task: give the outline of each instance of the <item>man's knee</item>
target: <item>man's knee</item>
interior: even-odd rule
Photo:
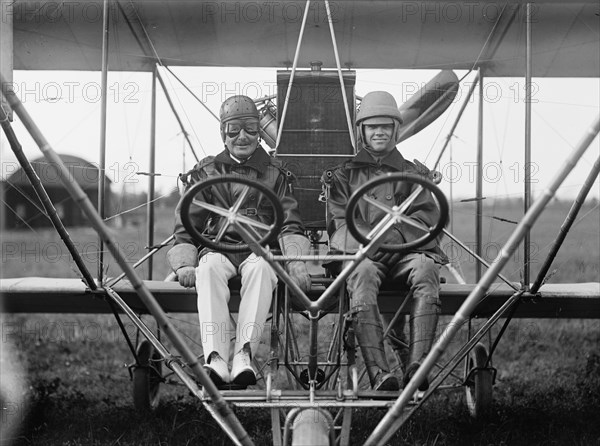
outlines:
[[[382,280],[382,275],[375,263],[369,259],[364,259],[347,278],[348,291],[350,295],[352,305],[365,304],[377,304],[377,297]]]
[[[274,287],[277,282],[277,276],[268,262],[261,257],[254,257],[245,261],[241,269],[242,275],[242,280],[248,279],[251,280],[269,280]]]
[[[423,254],[422,253],[419,257],[415,258],[411,265],[412,269],[411,276],[413,283],[420,283],[424,282],[439,285],[440,270],[440,266],[429,257]]]
[[[198,265],[196,268],[196,276],[199,277],[213,279],[220,278],[226,280],[227,278],[229,267],[228,263],[229,261],[226,257],[219,253],[208,253],[199,259]]]
[[[359,280],[377,280],[381,282],[379,270],[376,263],[371,260],[367,258],[360,262],[357,266],[349,276],[348,280],[352,279]]]

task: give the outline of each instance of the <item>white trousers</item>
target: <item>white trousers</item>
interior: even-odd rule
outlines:
[[[198,296],[197,302],[202,344],[205,358],[215,351],[228,363],[230,359],[230,348],[231,340],[235,336],[234,354],[238,352],[245,344],[249,342],[253,356],[257,349],[264,330],[264,325],[270,309],[273,293],[277,283],[276,274],[267,262],[253,253],[241,263],[238,271],[225,255],[215,252],[209,252],[200,259],[196,272],[196,288]],[[241,297],[237,325],[231,320],[228,304],[230,297],[228,281],[238,274],[241,275]]]

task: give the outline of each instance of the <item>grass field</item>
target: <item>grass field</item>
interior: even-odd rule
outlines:
[[[142,445],[231,444],[203,408],[182,386],[162,386],[162,401],[156,413],[145,416],[134,412],[131,395],[131,383],[126,365],[133,359],[113,317],[102,315],[5,315],[2,319],[3,372],[7,364],[7,354],[11,353],[9,365],[16,367],[24,387],[14,385],[3,402],[2,423],[18,420],[21,428],[12,434],[4,430],[1,436],[5,441],[10,436],[22,445]],[[574,320],[520,320],[512,321],[499,346],[493,361],[498,373],[494,391],[493,411],[482,420],[474,421],[468,415],[462,394],[437,394],[396,435],[390,444],[417,445],[600,445],[600,319]],[[52,230],[39,230],[35,232],[7,231],[2,234],[2,277],[78,277],[66,250]],[[599,210],[587,204],[553,265],[551,282],[600,282]],[[521,204],[502,202],[484,208],[484,257],[491,261],[515,224],[490,218],[494,216],[518,222]],[[555,202],[545,211],[532,233],[532,275],[533,279],[569,208],[568,204]],[[145,253],[146,237],[144,227],[115,228],[115,235],[128,261],[134,262]],[[257,445],[270,444],[270,419],[267,411],[235,410]],[[474,205],[457,203],[454,210],[453,231],[467,245],[474,246]],[[91,271],[96,275],[97,239],[89,229],[77,228],[69,231]],[[384,413],[376,410],[362,410],[355,413],[351,444],[362,444]],[[169,209],[158,212],[155,242],[163,240],[171,231],[172,214]],[[449,245],[445,245],[447,252],[459,260],[468,282],[474,280],[474,263],[463,253],[459,254]],[[196,343],[198,339],[192,316],[174,316],[176,324]],[[520,281],[522,254],[516,253],[503,272],[511,280]],[[159,253],[154,263],[154,277],[161,280],[168,271],[163,253]],[[108,276],[120,273],[107,255]],[[3,385],[7,383],[7,374],[2,374]],[[126,322],[127,332],[132,326]]]

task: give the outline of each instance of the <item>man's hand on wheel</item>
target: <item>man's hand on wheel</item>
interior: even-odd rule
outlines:
[[[189,266],[185,266],[178,269],[176,273],[178,278],[179,284],[184,287],[189,288],[194,287],[196,278],[195,267]]]
[[[311,278],[306,266],[305,262],[301,261],[293,261],[288,264],[287,268],[291,277],[298,286],[306,293],[310,290],[311,286]]]

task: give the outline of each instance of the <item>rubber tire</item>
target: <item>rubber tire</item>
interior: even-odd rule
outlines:
[[[138,365],[133,369],[133,395],[134,407],[138,412],[147,413],[153,411],[158,405],[160,398],[159,390],[161,379],[162,363],[159,361],[150,361],[150,357],[154,360],[160,360],[161,358],[152,345],[148,340],[143,340],[137,348]]]
[[[493,399],[493,370],[488,368],[484,370],[488,357],[487,349],[483,344],[479,343],[470,351],[468,359],[469,363],[469,372],[475,368],[480,368],[472,372],[470,383],[465,384],[465,391],[467,406],[470,414],[474,419],[478,419],[487,414],[491,407]]]
[[[303,409],[296,417],[293,424],[292,446],[297,446],[330,445],[329,426],[330,421],[323,415],[322,410],[316,409]]]

